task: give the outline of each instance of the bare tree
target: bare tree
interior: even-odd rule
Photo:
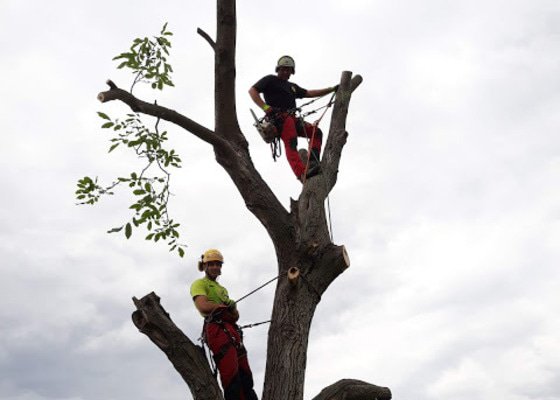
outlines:
[[[143,101],[109,81],[109,90],[98,94],[100,102],[118,100],[126,104],[136,113],[151,115],[179,126],[212,146],[218,163],[225,169],[241,194],[246,206],[264,226],[274,245],[280,278],[277,282],[268,341],[263,400],[303,400],[309,331],[316,307],[327,288],[350,264],[346,248],[331,242],[324,205],[325,199],[336,183],[341,155],[347,136],[345,127],[349,104],[353,91],[360,85],[362,78],[347,71],[342,73],[321,164],[322,174],[306,180],[298,200],[292,200],[289,211],[283,206],[256,169],[249,154],[248,144],[239,126],[236,111],[235,92],[236,6],[235,0],[217,0],[217,35],[215,41],[199,28],[199,32],[212,47],[215,57],[215,126],[213,130],[200,125],[191,118],[165,107]],[[134,324],[164,352],[189,386],[195,399],[219,399],[223,398],[204,356],[196,345],[180,331],[160,304],[159,297],[153,292],[134,301],[137,309],[132,315]],[[315,399],[391,399],[390,389],[355,380],[343,379],[324,389]]]

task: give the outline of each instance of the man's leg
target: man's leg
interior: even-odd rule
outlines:
[[[211,323],[207,325],[206,333],[208,345],[215,358],[216,365],[218,369],[222,386],[224,393],[225,400],[241,400],[240,396],[242,387],[239,375],[238,360],[237,350],[229,336],[219,324]]]
[[[305,168],[299,156],[297,148],[297,132],[294,118],[291,116],[285,117],[284,123],[282,128],[281,139],[283,140],[285,149],[286,157],[289,163],[289,164],[297,178],[300,179],[304,172]]]
[[[248,361],[247,355],[246,353],[240,356],[238,360],[239,371],[239,375],[242,388],[245,400],[259,400],[253,388],[254,383],[252,373]]]
[[[310,141],[311,155],[309,156],[310,160],[310,166],[318,164],[320,160],[320,154],[322,143],[322,137],[323,135],[321,129],[309,123],[305,122],[304,121],[305,135]]]

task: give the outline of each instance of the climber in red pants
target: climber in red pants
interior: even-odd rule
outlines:
[[[295,117],[296,98],[304,98],[319,97],[337,90],[337,86],[322,89],[308,90],[302,88],[296,84],[289,81],[290,76],[295,73],[295,60],[289,56],[283,56],[277,61],[276,75],[268,75],[262,78],[249,89],[249,94],[252,100],[266,113],[267,117],[276,127],[284,144],[287,159],[296,177],[303,182],[305,178],[320,173],[319,161],[322,139],[322,134],[321,130],[306,122],[301,121]],[[298,154],[297,141],[297,136],[311,138],[311,145],[310,165],[305,175],[305,166]],[[264,96],[264,101],[261,96],[261,92]]]
[[[242,340],[242,332],[236,323],[239,317],[235,302],[229,298],[227,290],[217,282],[224,260],[221,252],[215,249],[209,249],[202,255],[198,265],[199,270],[205,272],[205,277],[192,282],[190,293],[197,309],[204,318],[203,337],[212,353],[220,375],[225,400],[258,400],[253,388],[253,378],[247,357],[247,353]]]

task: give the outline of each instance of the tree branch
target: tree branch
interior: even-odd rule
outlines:
[[[370,384],[359,380],[351,379],[343,379],[325,388],[316,396],[311,400],[388,400],[392,399],[392,395],[390,389],[386,387],[382,387]]]
[[[139,99],[130,93],[117,87],[110,79],[107,82],[111,90],[99,93],[97,97],[99,101],[103,103],[115,100],[121,101],[129,106],[132,111],[149,115],[171,122],[183,128],[203,140],[213,145],[223,144],[223,139],[207,128],[201,125],[177,112],[168,108],[146,102]]]
[[[348,71],[343,71],[333,110],[328,138],[325,147],[322,164],[324,179],[326,180],[327,194],[330,192],[336,183],[338,172],[338,168],[342,150],[345,144],[348,133],[346,131],[346,120],[350,101],[353,91],[362,83],[362,77],[358,75],[351,79],[352,73]]]
[[[197,33],[205,39],[212,48],[214,51],[215,49],[215,43],[207,33],[200,28],[197,28]]]
[[[190,389],[194,400],[224,400],[217,382],[212,373],[201,347],[195,345],[173,322],[166,311],[160,304],[160,298],[152,292],[141,299],[132,298],[137,310],[132,313],[132,320],[136,327],[143,333],[165,353]]]
[[[241,147],[248,148],[248,144],[240,129],[237,117],[235,97],[235,81],[236,71],[235,64],[236,42],[236,5],[235,0],[219,0],[217,3],[217,30],[215,52],[215,129],[218,134],[223,137],[227,137]]]

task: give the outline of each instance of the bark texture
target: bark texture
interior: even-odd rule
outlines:
[[[343,379],[325,388],[316,396],[311,400],[390,400],[392,396],[389,388],[373,385],[359,380],[349,379]]]
[[[142,101],[108,81],[109,90],[98,94],[99,101],[106,102],[116,100],[123,102],[136,112],[152,115],[175,124],[213,146],[217,162],[224,168],[236,186],[247,207],[264,226],[274,245],[277,257],[279,278],[277,283],[268,338],[267,359],[262,400],[302,400],[306,367],[309,332],[316,307],[327,288],[351,263],[345,247],[332,243],[328,228],[324,205],[325,200],[336,183],[342,151],[347,139],[346,121],[351,95],[363,80],[348,71],[342,72],[321,163],[322,173],[307,180],[298,199],[292,200],[290,210],[285,209],[256,169],[251,159],[247,142],[238,124],[235,100],[236,5],[234,0],[217,0],[217,31],[215,43],[203,30],[198,32],[210,45],[215,55],[215,128],[210,129],[171,109]],[[204,358],[196,346],[176,327],[160,304],[157,296],[153,292],[140,300],[135,299],[137,310],[133,315],[134,324],[155,343],[168,357],[190,388],[195,399],[222,399],[221,394]],[[342,380],[324,390],[315,399],[390,399],[390,390],[355,380]]]
[[[132,298],[138,310],[133,312],[132,319],[135,326],[163,351],[190,388],[194,400],[222,400],[223,396],[216,380],[214,379],[207,360],[201,347],[196,345],[174,324],[169,315],[161,305],[159,297],[153,292],[140,299]]]

